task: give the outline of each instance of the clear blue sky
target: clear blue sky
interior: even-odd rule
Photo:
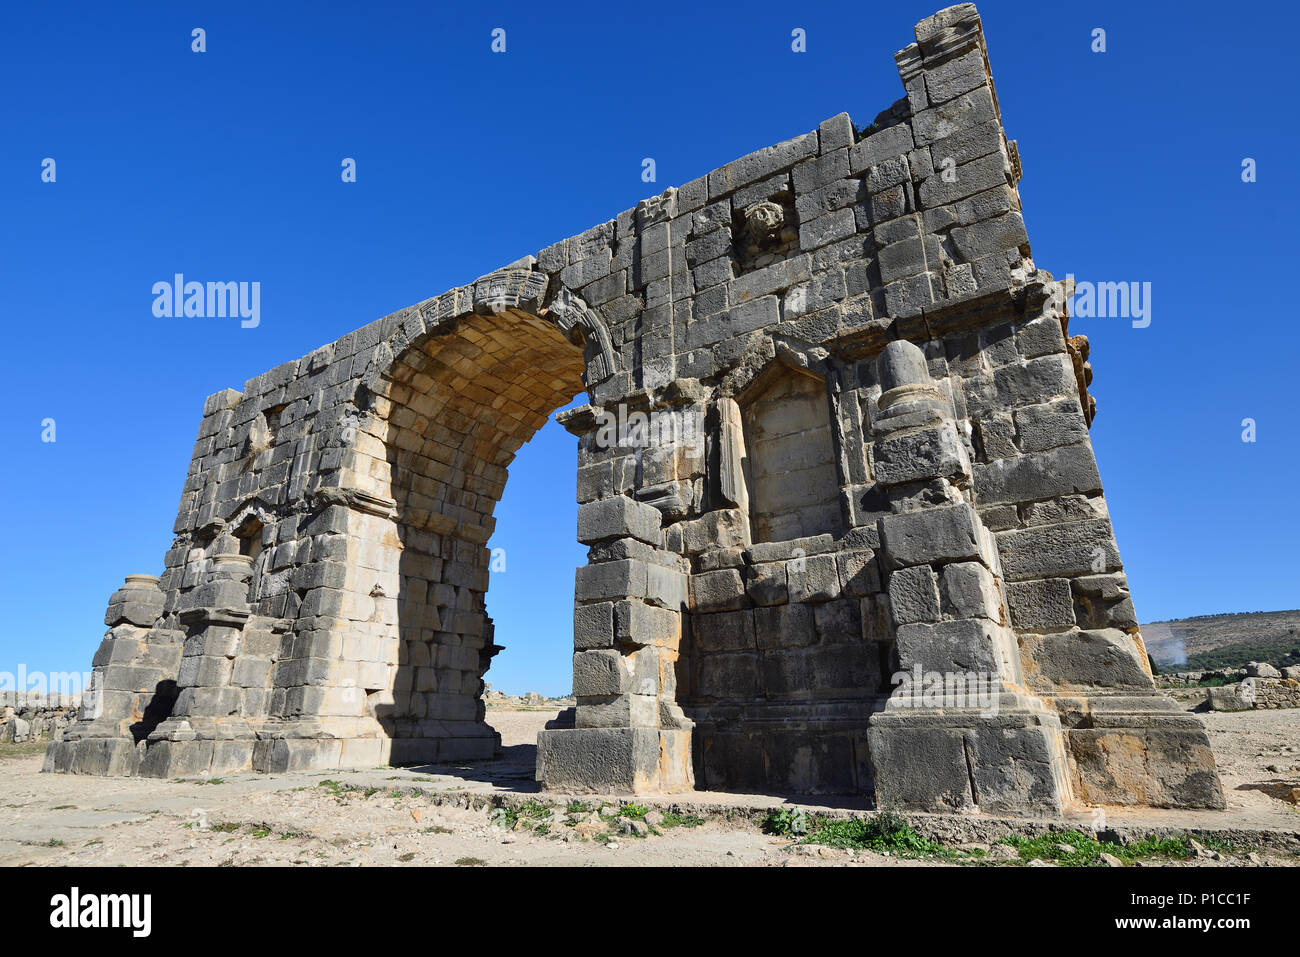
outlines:
[[[160,572],[204,399],[383,315],[465,282],[751,151],[807,131],[842,110],[863,126],[903,93],[891,56],[940,2],[796,4],[755,1],[725,12],[694,2],[466,5],[285,3],[36,3],[11,6],[0,34],[1,313],[8,347],[2,490],[7,545],[0,560],[0,670],[85,670],[102,635],[104,603],[126,573]],[[1036,264],[1060,277],[1153,283],[1152,325],[1140,330],[1119,319],[1075,320],[1071,331],[1091,336],[1099,414],[1092,434],[1140,619],[1300,606],[1291,487],[1300,468],[1295,412],[1292,230],[1297,204],[1296,71],[1291,6],[1129,3],[980,3],[1005,124],[1023,155],[1022,197]],[[520,454],[497,516],[508,569],[494,577],[488,603],[505,650],[487,677],[507,692],[568,690],[573,569],[585,556],[574,542],[574,440],[552,422]],[[153,317],[151,285],[179,271],[194,279],[261,281],[261,324]],[[341,158],[357,159],[358,183],[340,182]],[[207,53],[191,53],[191,28],[207,30]],[[1241,182],[1242,158],[1258,161],[1258,183]],[[1107,53],[1090,52],[1092,28],[1107,30]],[[658,183],[641,182],[642,158],[656,159]],[[506,54],[489,51],[494,27],[506,29]],[[807,53],[790,52],[793,28],[807,31]],[[1244,417],[1257,420],[1257,442],[1240,441]],[[41,183],[43,158],[56,159],[57,182]],[[41,442],[43,418],[57,420],[57,442]]]

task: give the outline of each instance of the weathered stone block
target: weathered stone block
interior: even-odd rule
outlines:
[[[703,656],[700,665],[699,692],[704,698],[751,700],[761,693],[759,679],[759,657],[751,653],[740,654],[722,653]]]
[[[708,614],[694,614],[690,616],[690,626],[694,639],[694,647],[702,654],[731,651],[757,651],[753,610],[746,610]]]
[[[944,477],[956,477],[969,473],[971,467],[965,449],[952,423],[949,421],[936,426],[884,437],[873,443],[876,481],[887,486]]]
[[[961,562],[945,565],[942,570],[942,608],[945,615],[954,618],[984,618],[1002,623],[1002,599],[995,580],[988,568],[977,562]]]
[[[1094,520],[1008,531],[997,534],[996,539],[1004,575],[1008,581],[1021,581],[1036,578],[1057,578],[1115,571],[1121,567],[1109,520]]]
[[[1126,576],[1121,573],[1107,575],[1092,575],[1075,578],[1070,582],[1073,595],[1074,613],[1080,625],[1085,628],[1112,628],[1127,629],[1136,628],[1138,624],[1130,595]]]
[[[752,602],[757,605],[777,605],[789,601],[787,563],[778,561],[746,566],[745,573],[747,594]]]
[[[662,543],[661,516],[658,509],[622,495],[583,504],[578,509],[578,540],[585,544],[593,544],[604,540],[631,537],[651,545],[658,546]]]
[[[1026,662],[1026,677],[1032,682],[1041,681],[1053,686],[1125,689],[1151,689],[1153,683],[1144,661],[1139,657],[1136,644],[1131,636],[1116,629],[1099,629],[1060,632],[1022,639],[1022,656]]]
[[[573,694],[580,697],[620,694],[630,689],[630,675],[622,654],[613,650],[589,650],[575,653],[573,657]]]
[[[985,619],[960,619],[930,624],[903,624],[897,628],[897,644],[902,667],[906,670],[920,665],[924,671],[941,673],[970,672],[988,676],[1002,674],[1002,668],[998,648],[998,626]]]
[[[1014,415],[1020,449],[1026,452],[1036,452],[1081,442],[1087,438],[1088,430],[1076,398],[1070,398],[1021,408]]]
[[[813,606],[801,604],[783,605],[757,608],[753,610],[755,635],[759,649],[764,651],[782,648],[806,647],[817,642]]]
[[[879,521],[883,554],[894,567],[981,559],[978,515],[969,505],[961,504],[881,517]]]
[[[692,575],[690,588],[693,610],[703,613],[739,609],[745,607],[746,590],[739,571],[735,569],[721,569],[716,571]]]
[[[895,623],[899,625],[922,622],[936,622],[941,617],[937,578],[933,570],[927,564],[897,570],[889,576],[888,594]]]
[[[631,600],[614,603],[614,636],[616,641],[622,644],[671,648],[678,648],[681,636],[681,613],[676,610]]]
[[[816,602],[829,601],[839,596],[840,586],[837,565],[833,555],[819,555],[805,558],[796,558],[786,563],[787,577],[791,602]]]
[[[1069,579],[1043,579],[1010,583],[1006,586],[1008,603],[1014,626],[1022,632],[1047,632],[1073,628],[1076,624]]]
[[[614,603],[608,601],[590,605],[578,605],[574,611],[574,644],[577,649],[611,648],[614,644]]]
[[[578,568],[576,574],[575,598],[581,603],[630,597],[645,597],[648,563],[636,560],[621,560],[588,565]]]
[[[856,597],[864,597],[881,591],[881,582],[875,550],[857,549],[836,552],[836,557],[843,594]]]

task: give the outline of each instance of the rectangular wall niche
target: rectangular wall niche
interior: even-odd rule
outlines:
[[[753,542],[783,541],[840,530],[839,480],[835,463],[825,385],[821,379],[793,369],[781,368],[753,399],[747,399],[741,408],[746,450],[745,473],[750,494]]]

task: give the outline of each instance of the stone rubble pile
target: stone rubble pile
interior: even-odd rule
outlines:
[[[0,696],[0,743],[19,743],[46,740],[57,740],[64,729],[73,725],[82,702],[80,693],[68,695],[58,694],[44,695],[34,692],[1,691]]]

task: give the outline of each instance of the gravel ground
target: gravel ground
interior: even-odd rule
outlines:
[[[471,767],[383,768],[350,772],[304,772],[281,775],[239,774],[209,781],[105,778],[40,774],[41,756],[28,745],[0,752],[0,865],[234,865],[289,864],[317,866],[428,865],[701,865],[796,866],[821,865],[950,866],[950,862],[905,860],[893,855],[801,845],[763,833],[757,823],[766,809],[782,804],[781,798],[698,793],[670,800],[647,797],[642,803],[656,811],[670,805],[685,813],[647,836],[619,832],[619,822],[586,812],[575,825],[562,804],[540,834],[528,814],[545,815],[540,803],[527,806],[521,816],[529,826],[504,827],[494,804],[518,805],[538,797],[532,777],[536,734],[550,713],[493,711],[489,719],[502,734],[505,758]],[[1300,812],[1282,798],[1300,783],[1300,710],[1206,715],[1230,804],[1228,812],[1113,812],[1106,824],[1176,831],[1181,828],[1236,829],[1248,834],[1290,833],[1290,847],[1263,838],[1215,860],[1213,852],[1177,866],[1223,863],[1293,864],[1300,841]],[[997,827],[980,819],[914,820],[918,830],[943,836],[948,845],[988,849]]]

